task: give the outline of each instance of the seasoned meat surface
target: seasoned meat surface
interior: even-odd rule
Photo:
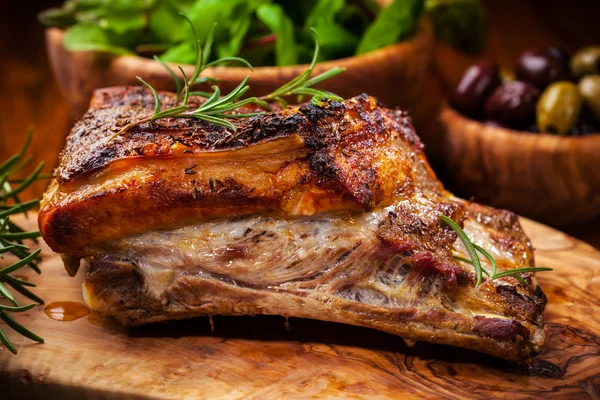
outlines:
[[[546,300],[534,277],[526,274],[527,286],[508,276],[476,287],[473,266],[456,261],[453,255],[468,256],[454,232],[438,216],[447,215],[462,225],[471,238],[494,254],[501,270],[534,265],[531,247],[514,214],[458,199],[445,190],[428,165],[407,113],[384,108],[368,95],[316,106],[310,103],[235,121],[237,132],[196,120],[166,119],[140,125],[120,135],[114,135],[123,126],[153,113],[153,97],[143,88],[110,88],[97,91],[87,114],[75,126],[62,153],[55,177],[44,197],[38,219],[45,242],[62,255],[69,273],[75,274],[81,258],[91,265],[83,292],[90,307],[130,325],[202,315],[278,314],[341,322],[384,330],[411,341],[422,340],[470,348],[514,361],[527,362],[540,351],[544,338],[542,314]],[[175,102],[173,94],[161,93],[163,104]]]
[[[421,151],[421,145],[410,124],[410,119],[400,111],[390,111],[378,106],[375,100],[366,96],[355,98],[343,104],[333,102],[322,108],[310,104],[238,121],[237,134],[218,126],[188,119],[162,120],[140,126],[109,141],[124,124],[152,113],[153,97],[142,88],[114,88],[97,91],[90,110],[74,128],[62,153],[55,181],[48,190],[39,221],[53,249],[62,253],[85,253],[90,246],[107,240],[170,226],[179,222],[262,212],[278,213],[283,216],[296,216],[336,210],[366,211],[401,195],[410,196],[417,185],[421,191],[442,193],[443,188],[434,177]],[[173,96],[164,94],[163,103],[173,102]]]

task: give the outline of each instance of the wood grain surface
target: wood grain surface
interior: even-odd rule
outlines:
[[[600,398],[600,253],[592,247],[551,228],[523,219],[523,227],[532,240],[538,265],[553,266],[556,271],[538,274],[538,279],[549,299],[545,314],[547,339],[542,353],[528,369],[462,349],[419,342],[411,349],[398,337],[369,329],[317,321],[278,317],[213,317],[214,333],[208,317],[130,329],[123,328],[113,321],[104,321],[94,314],[71,322],[55,321],[46,316],[41,305],[19,317],[21,322],[47,339],[45,344],[35,344],[11,332],[10,336],[20,351],[16,357],[4,350],[0,350],[0,384],[3,398],[85,399],[140,398],[226,398],[237,399],[306,398],[400,398],[523,399],[536,397],[574,400]],[[43,245],[42,276],[26,272],[25,277],[38,284],[37,292],[48,303],[58,301],[81,301],[82,274],[73,279],[66,275],[59,257]]]

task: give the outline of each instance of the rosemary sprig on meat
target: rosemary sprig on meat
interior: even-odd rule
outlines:
[[[252,70],[252,65],[240,57],[228,57],[209,62],[214,31],[214,25],[209,33],[203,47],[197,37],[196,31],[189,17],[182,15],[191,27],[195,39],[196,49],[196,60],[193,74],[189,79],[181,67],[178,67],[183,77],[183,90],[181,81],[177,74],[165,63],[157,57],[154,58],[167,70],[174,80],[177,92],[177,106],[163,110],[160,98],[156,90],[138,75],[137,79],[151,91],[154,97],[155,105],[154,113],[150,116],[124,126],[115,136],[119,135],[138,125],[164,118],[194,118],[203,120],[230,128],[233,125],[222,117],[222,113],[231,108],[234,101],[243,95],[249,88],[246,84],[248,77],[243,81],[241,85],[229,94],[224,101],[215,104],[217,99],[211,99],[212,95],[219,97],[220,92],[217,86],[213,86],[214,93],[208,96],[211,101],[208,106],[205,106],[208,101],[196,110],[189,111],[188,101],[191,95],[207,95],[205,92],[190,92],[191,86],[205,82],[212,81],[212,79],[198,76],[209,67],[233,61],[242,63]]]
[[[533,267],[519,268],[498,272],[496,262],[492,255],[486,250],[480,246],[472,242],[462,228],[454,221],[450,218],[444,215],[440,215],[440,219],[448,225],[454,230],[465,247],[470,259],[454,255],[456,260],[470,264],[474,267],[476,275],[476,288],[482,284],[483,274],[487,276],[487,281],[491,281],[503,277],[512,277],[516,279],[523,285],[527,285],[527,282],[521,277],[521,273],[533,272],[552,271],[552,268],[544,267]],[[483,256],[490,262],[492,269],[491,273],[482,266],[481,261],[477,252]]]
[[[14,277],[13,273],[27,266],[39,274],[40,270],[36,263],[40,249],[30,252],[29,247],[23,244],[23,240],[30,239],[34,240],[40,236],[40,231],[26,231],[9,219],[14,215],[23,213],[37,206],[39,201],[35,200],[21,202],[18,195],[35,181],[47,177],[41,173],[44,164],[40,163],[30,175],[24,179],[12,179],[12,176],[22,170],[31,161],[31,157],[25,155],[31,139],[31,130],[20,153],[11,157],[0,165],[0,259],[6,253],[11,253],[19,259],[11,265],[0,270],[0,319],[9,327],[24,336],[34,341],[42,343],[43,339],[26,328],[15,320],[10,314],[23,312],[33,308],[36,302],[42,304],[42,300],[28,289],[37,285]],[[0,327],[0,341],[10,351],[16,355],[17,350]],[[10,290],[10,288],[34,302],[24,305],[20,305]],[[14,189],[12,184],[18,184]]]
[[[178,66],[183,78],[183,86],[178,74],[158,57],[154,58],[165,67],[174,80],[177,92],[177,105],[162,111],[162,103],[156,89],[140,77],[136,78],[149,89],[154,97],[155,107],[152,115],[128,124],[111,137],[109,141],[136,126],[163,118],[185,118],[196,119],[222,126],[235,132],[237,127],[228,120],[255,116],[266,112],[236,113],[238,109],[251,104],[255,104],[270,112],[269,102],[276,101],[283,107],[287,107],[287,103],[283,98],[289,96],[311,96],[311,102],[316,105],[320,105],[327,99],[339,101],[344,99],[330,92],[314,88],[312,86],[345,72],[344,68],[335,67],[310,79],[319,55],[319,42],[316,30],[311,29],[315,42],[315,49],[311,63],[307,69],[300,75],[268,95],[240,100],[243,95],[249,90],[248,76],[231,92],[223,96],[218,85],[212,85],[212,93],[197,91],[191,91],[191,86],[216,80],[199,76],[202,71],[211,66],[233,61],[242,63],[252,70],[251,63],[239,57],[226,57],[208,63],[213,39],[213,29],[209,34],[202,48],[192,23],[188,18],[184,16],[192,28],[196,46],[196,61],[193,75],[188,79],[182,68]],[[208,99],[197,108],[191,110],[188,103],[191,96],[200,96]]]
[[[287,107],[287,102],[283,99],[287,96],[312,96],[311,102],[316,105],[320,105],[325,99],[329,99],[343,102],[342,98],[330,92],[313,88],[313,86],[319,83],[332,78],[344,72],[346,68],[335,67],[310,79],[318,58],[319,50],[319,43],[317,31],[313,28],[311,31],[315,40],[315,48],[312,60],[307,70],[300,75],[268,95],[260,97],[259,99],[266,102],[273,101],[280,103],[283,108]]]

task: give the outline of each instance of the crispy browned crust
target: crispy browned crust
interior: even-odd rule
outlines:
[[[76,124],[68,138],[52,183],[42,201],[39,217],[39,224],[44,238],[54,251],[76,255],[85,255],[90,247],[109,240],[196,219],[266,212],[288,215],[303,215],[339,209],[365,211],[404,193],[409,197],[419,181],[419,190],[442,193],[443,189],[426,162],[421,145],[406,114],[381,108],[374,99],[365,95],[339,103],[333,101],[321,108],[308,103],[299,107],[237,121],[237,133],[233,134],[219,126],[189,119],[162,120],[138,126],[114,139],[109,140],[122,126],[152,113],[153,99],[148,91],[140,88],[110,88],[96,91],[89,112]],[[160,95],[164,104],[172,103],[175,96],[165,93]],[[257,158],[263,159],[258,167],[250,162]]]

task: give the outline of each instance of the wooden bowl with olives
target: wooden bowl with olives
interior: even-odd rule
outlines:
[[[420,115],[418,110],[433,53],[434,37],[433,26],[422,16],[411,36],[396,44],[356,56],[317,63],[313,75],[317,75],[334,67],[346,68],[346,72],[316,86],[347,98],[366,92],[376,97],[386,105],[407,108],[415,116]],[[136,76],[140,76],[154,87],[161,90],[175,90],[173,79],[167,70],[151,58],[130,55],[114,56],[103,53],[69,51],[64,45],[65,31],[58,28],[47,28],[46,33],[47,51],[57,80],[75,118],[80,117],[87,110],[92,93],[96,88],[123,85],[139,85]],[[251,71],[244,67],[210,67],[202,75],[218,79],[221,91],[228,92],[234,89],[246,76],[250,76],[250,90],[246,96],[260,96],[271,92],[306,70],[309,65],[295,65],[279,67],[256,67]],[[194,69],[193,65],[182,65],[189,77]],[[210,85],[197,85],[197,90],[210,90]]]
[[[450,98],[450,105],[444,108],[440,117],[443,128],[444,164],[461,194],[474,197],[477,201],[512,210],[520,214],[555,225],[561,225],[590,219],[600,214],[600,46],[582,49],[571,57],[558,48],[523,52],[513,74],[499,69],[494,63],[487,61],[481,62],[468,68]]]

